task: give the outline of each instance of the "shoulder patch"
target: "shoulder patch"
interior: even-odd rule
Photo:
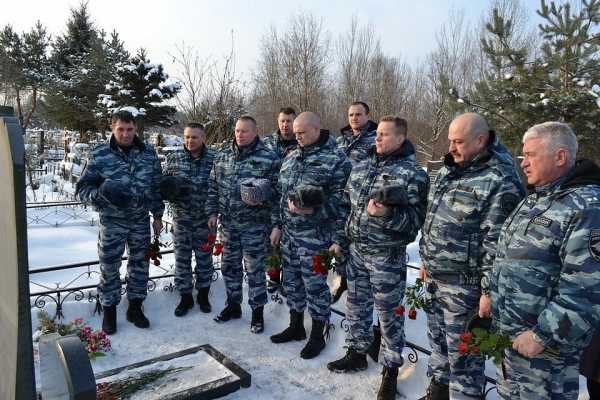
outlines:
[[[590,231],[589,246],[589,251],[591,255],[596,261],[600,261],[600,229],[593,229]]]
[[[541,216],[537,216],[531,220],[531,223],[542,226],[547,227],[548,227],[552,224],[552,220],[549,218]]]
[[[501,197],[500,203],[503,210],[504,211],[508,214],[509,214],[515,209],[518,204],[520,200],[519,198],[516,194],[512,193],[504,193]]]

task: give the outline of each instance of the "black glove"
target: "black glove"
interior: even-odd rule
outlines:
[[[314,208],[320,206],[324,201],[324,193],[322,188],[314,186],[299,186],[294,192],[290,193],[289,198],[296,207],[304,209],[310,208]]]
[[[408,204],[408,197],[405,189],[401,186],[384,186],[384,187],[376,191],[369,196],[369,198],[374,200],[377,203],[381,204],[385,206],[389,206],[406,207]]]
[[[162,199],[168,201],[185,200],[192,192],[192,183],[189,179],[182,177],[170,176],[166,176],[161,179],[159,190]]]
[[[133,198],[130,192],[130,188],[124,184],[120,182],[111,180],[107,180],[100,186],[99,191],[100,195],[104,197],[110,203],[118,208],[123,209],[129,207],[132,202]]]

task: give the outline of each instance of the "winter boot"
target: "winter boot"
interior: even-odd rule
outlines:
[[[332,304],[336,303],[341,297],[344,291],[346,291],[348,287],[347,284],[347,278],[345,277],[341,277],[339,286],[336,288],[333,294],[332,300]]]
[[[264,308],[263,306],[259,306],[252,310],[252,314],[251,325],[250,329],[252,333],[254,333],[258,334],[263,332],[264,330],[264,323],[263,312]]]
[[[210,287],[204,287],[198,289],[197,297],[196,299],[201,311],[204,313],[210,313],[212,309],[208,297],[209,297],[209,293]]]
[[[194,302],[192,294],[182,294],[181,297],[180,301],[174,312],[175,316],[180,317],[186,315],[191,308],[193,308]]]
[[[378,357],[380,349],[381,343],[381,330],[379,326],[373,326],[373,329],[374,339],[371,343],[367,351],[367,354],[374,360],[372,361],[378,362]]]
[[[314,319],[312,321],[312,327],[310,337],[305,347],[301,351],[300,358],[307,359],[311,359],[317,357],[320,353],[325,347],[325,332],[324,332],[326,323],[323,321],[318,321]]]
[[[377,400],[392,400],[396,399],[397,387],[398,367],[388,367],[384,366],[382,372],[382,379],[380,387],[377,396]]]
[[[328,363],[327,366],[328,369],[333,372],[343,373],[361,371],[366,370],[368,365],[367,361],[366,354],[356,352],[355,350],[350,347],[347,351],[346,355],[342,358],[338,360]]]
[[[116,320],[116,304],[111,306],[103,306],[103,312],[104,312],[102,324],[102,329],[107,335],[111,335],[116,333],[117,329]]]
[[[433,377],[431,380],[425,396],[419,400],[449,400],[450,396],[449,395],[449,386],[438,382]]]
[[[290,311],[290,323],[288,327],[283,331],[278,334],[272,335],[270,338],[273,343],[286,343],[292,341],[298,341],[306,339],[306,333],[303,322],[304,318],[304,313],[300,312]]]
[[[222,311],[214,320],[219,323],[226,322],[232,319],[237,319],[241,318],[241,307],[239,303],[235,303],[231,302],[233,303],[228,303],[226,307]]]
[[[146,317],[143,312],[142,307],[143,299],[129,299],[129,306],[126,315],[128,321],[132,323],[139,328],[148,328],[150,324],[148,319]]]

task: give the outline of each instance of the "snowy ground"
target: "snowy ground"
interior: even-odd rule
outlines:
[[[125,320],[126,300],[118,307],[118,333],[110,337],[114,349],[108,355],[91,362],[96,373],[203,344],[210,344],[247,370],[252,376],[252,386],[230,395],[226,399],[296,400],[305,399],[374,399],[379,386],[381,368],[370,360],[367,371],[351,375],[329,373],[324,364],[344,355],[344,332],[340,325],[341,317],[334,314],[331,319],[335,327],[326,348],[320,356],[313,360],[303,360],[298,356],[305,342],[277,345],[270,343],[269,336],[287,327],[289,315],[286,305],[270,301],[265,310],[265,332],[257,336],[249,331],[250,309],[244,305],[242,319],[219,325],[212,320],[225,304],[224,283],[220,278],[213,285],[211,292],[212,314],[202,314],[196,307],[184,318],[175,318],[173,311],[179,299],[178,293],[166,290],[169,280],[160,280],[157,289],[150,293],[144,304],[146,313],[152,323],[150,329],[139,330]],[[92,260],[96,259],[97,226],[81,221],[57,227],[39,225],[28,227],[30,270],[46,266]],[[416,365],[408,361],[408,348],[405,352],[405,366],[401,369],[398,381],[399,398],[414,400],[423,395],[429,380],[426,376],[427,356],[419,352]],[[32,293],[41,291],[48,287],[64,286],[75,279],[74,285],[83,285],[97,283],[97,274],[87,275],[87,267],[83,269],[31,275],[30,281],[37,283],[30,285]],[[81,317],[96,329],[101,327],[101,317],[93,315],[94,303],[86,302],[66,301],[63,310],[67,321]],[[426,322],[422,311],[415,321],[406,321],[406,340],[427,348]],[[161,268],[152,267],[151,276],[172,272],[173,256],[166,256]],[[416,244],[409,246],[410,263],[416,265],[418,261]],[[32,309],[33,329],[38,326],[36,315],[38,308]],[[343,312],[345,296],[334,307]],[[408,282],[413,282],[417,272],[409,270]],[[487,365],[488,376],[495,376],[493,365]],[[585,380],[580,378],[581,393],[585,393]],[[54,313],[54,306],[47,302],[47,312]],[[581,394],[579,400],[588,400],[587,394]],[[497,398],[493,390],[488,399]],[[308,314],[304,325],[310,327]],[[97,265],[89,268],[97,272]],[[90,212],[88,217],[93,218],[95,213]],[[162,240],[170,240],[167,234]]]

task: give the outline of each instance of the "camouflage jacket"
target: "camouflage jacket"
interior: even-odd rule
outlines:
[[[205,207],[208,193],[208,180],[215,156],[215,151],[204,145],[198,158],[193,158],[191,154],[187,149],[179,150],[168,155],[163,172],[167,176],[177,176],[186,178],[191,180],[193,187],[191,195],[184,203],[176,201],[171,203],[176,218],[185,218],[187,217],[199,220],[206,220],[207,216]]]
[[[277,154],[280,159],[284,158],[292,151],[297,148],[297,143],[296,139],[286,140],[282,138],[279,129],[268,136],[262,138],[263,144],[269,149]]]
[[[580,351],[590,340],[600,325],[600,169],[590,161],[579,161],[568,175],[537,189],[520,203],[504,224],[498,243],[492,278],[492,306],[495,323],[504,334],[513,337],[530,328],[549,348],[560,348],[562,353],[570,350]]]
[[[510,153],[500,143],[497,137],[492,135],[487,149],[462,166],[455,164],[451,155],[447,154],[443,166],[429,191],[427,212],[420,243],[420,254],[427,273],[434,278],[438,275],[459,274],[464,279],[464,283],[480,284],[484,293],[489,294],[489,278],[496,250],[497,241],[502,224],[524,195],[524,190]]]
[[[353,164],[354,164],[366,158],[370,149],[374,144],[376,134],[377,124],[369,119],[366,125],[362,128],[361,133],[355,137],[349,125],[341,129],[339,135],[336,140],[339,147],[347,156]]]
[[[240,187],[241,182],[249,178],[261,178],[268,179],[272,184],[273,200],[276,199],[276,192],[277,176],[280,164],[277,155],[265,147],[258,137],[253,143],[242,148],[238,147],[234,139],[215,157],[209,180],[206,210],[208,216],[217,215],[225,227],[233,223],[243,224],[247,223],[270,224],[271,208],[273,201],[266,202],[256,206],[249,206],[242,201]]]
[[[344,195],[344,188],[351,169],[351,163],[330,137],[328,132],[322,131],[320,137],[316,143],[305,147],[299,147],[283,160],[278,183],[278,191],[280,195],[279,207],[275,209],[272,216],[273,224],[283,229],[282,246],[292,235],[300,251],[310,252],[326,249],[334,240],[334,236],[339,229],[343,229],[349,210],[349,205]],[[302,215],[289,212],[288,199],[290,193],[300,185],[310,185],[322,188],[324,192],[324,201],[322,205],[315,208],[312,215]]]
[[[152,146],[143,142],[135,135],[132,147],[128,153],[124,152],[117,144],[112,134],[107,143],[98,145],[90,152],[85,169],[77,184],[76,193],[81,201],[92,206],[103,216],[126,218],[151,212],[156,219],[162,217],[164,206],[159,193],[159,186],[162,175],[160,163],[156,153]],[[99,195],[99,187],[106,179],[120,182],[129,188],[134,199],[129,207],[121,210]]]
[[[395,247],[404,250],[406,245],[414,241],[423,222],[425,217],[428,181],[427,175],[423,169],[416,164],[414,147],[409,140],[405,140],[401,148],[394,153],[386,156],[377,156],[374,146],[369,152],[368,157],[354,166],[345,189],[349,195],[351,210],[346,224],[345,233],[348,242],[352,242],[360,246],[364,246],[365,250],[381,248],[391,248]],[[393,206],[387,216],[370,216],[367,212],[367,207],[370,195],[386,186],[401,186],[407,191],[409,205],[405,208]]]

